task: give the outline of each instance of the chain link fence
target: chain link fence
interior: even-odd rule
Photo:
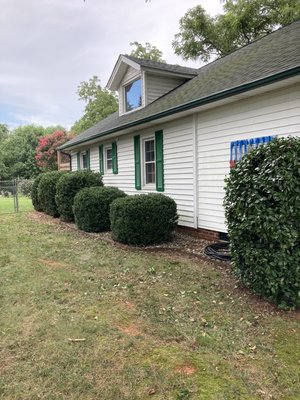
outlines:
[[[31,188],[34,180],[23,180],[15,179],[13,180],[0,181],[0,214],[11,213],[16,213],[22,211],[27,211],[32,209],[32,204],[30,196],[31,192]]]

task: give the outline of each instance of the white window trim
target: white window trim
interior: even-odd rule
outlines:
[[[107,150],[111,150],[112,152],[112,146],[110,145],[108,145],[103,147],[104,157],[104,173],[108,174],[112,174],[113,173],[113,169],[112,168],[110,169],[107,168]],[[112,158],[111,159],[112,161]]]
[[[144,106],[144,92],[143,88],[144,86],[143,77],[144,76],[140,75],[133,78],[128,81],[124,82],[122,86],[122,104],[123,114],[128,114],[136,111],[143,108]],[[138,80],[141,80],[141,94],[142,104],[141,106],[128,111],[126,109],[126,101],[125,97],[126,93],[125,91],[125,87]]]
[[[142,182],[142,186],[143,188],[152,190],[156,190],[156,156],[155,141],[155,137],[156,136],[153,135],[142,138],[141,137],[142,142],[141,151],[141,161],[142,175],[143,179]],[[146,184],[146,173],[145,162],[146,164],[145,157],[145,142],[150,141],[148,140],[153,140],[154,142],[154,154],[155,174],[155,182]]]

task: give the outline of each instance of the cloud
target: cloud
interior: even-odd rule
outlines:
[[[0,99],[1,121],[12,126],[28,122],[46,125],[58,123],[68,127],[82,115],[84,104],[78,101],[76,92],[78,84],[94,75],[98,75],[104,87],[120,52],[128,54],[131,50],[129,43],[134,41],[149,42],[163,51],[164,58],[167,62],[187,65],[181,59],[173,54],[171,43],[178,30],[178,22],[187,10],[201,3],[213,15],[222,9],[219,0],[210,0],[177,2],[173,0],[153,0],[147,3],[143,0],[112,0],[107,3],[96,0],[27,0],[1,0],[0,27],[0,46],[1,50],[0,67]]]

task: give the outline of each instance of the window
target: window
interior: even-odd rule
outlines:
[[[88,170],[88,155],[85,151],[85,153],[82,153],[82,169],[86,170],[87,168]]]
[[[90,168],[90,150],[85,150],[87,151],[78,152],[77,155],[77,170],[89,170]]]
[[[156,131],[154,137],[145,138],[144,140],[141,140],[140,135],[133,136],[134,152],[135,185],[136,190],[141,190],[145,187],[150,186],[160,192],[164,192],[164,167],[163,144],[163,132],[162,130]]]
[[[108,172],[112,172],[112,148],[110,147],[105,149],[106,166],[106,171]]]
[[[155,142],[154,138],[152,138],[144,141],[144,176],[145,184],[155,184]]]
[[[125,94],[125,108],[126,112],[130,111],[142,106],[142,96],[141,79],[138,79],[125,86],[124,90]]]

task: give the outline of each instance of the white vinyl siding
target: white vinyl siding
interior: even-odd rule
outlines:
[[[176,202],[179,216],[179,225],[194,227],[194,213],[193,204],[194,192],[193,177],[194,173],[193,166],[193,156],[194,152],[193,143],[193,117],[191,116],[184,119],[174,121],[164,128],[164,167],[165,189],[164,194],[173,198]]]
[[[146,104],[148,104],[177,87],[185,81],[184,79],[180,78],[161,76],[146,73]]]
[[[153,128],[119,137],[117,141],[118,149],[118,175],[104,173],[103,180],[105,186],[113,186],[117,187],[130,195],[143,193],[156,192],[155,188],[150,188],[139,190],[135,190],[134,151],[134,143],[133,139],[134,135],[139,134],[142,141],[152,135],[159,129],[163,129],[164,157],[164,174],[165,190],[162,194],[172,197],[176,202],[179,215],[179,224],[194,227],[193,194],[193,116],[159,126],[159,128]],[[99,171],[99,156],[98,151],[99,143],[90,149],[90,161],[91,169],[95,171]],[[110,144],[109,140],[101,142],[104,147]]]
[[[165,190],[163,194],[171,197],[176,201],[179,215],[179,225],[194,227],[198,218],[198,227],[221,232],[226,232],[223,204],[224,192],[224,178],[229,172],[230,145],[231,141],[274,135],[285,136],[291,135],[300,136],[300,84],[296,85],[247,98],[189,116],[143,130],[137,130],[129,134],[97,143],[90,148],[90,166],[92,170],[99,171],[99,144],[106,146],[111,145],[112,140],[116,140],[118,148],[118,174],[104,174],[103,181],[106,186],[115,186],[131,195],[141,193],[155,192],[155,189],[135,190],[134,151],[134,136],[139,135],[141,141],[154,135],[156,130],[163,130],[164,160],[164,176]],[[72,169],[77,170],[77,159],[75,150],[72,154]],[[197,148],[198,156],[195,163],[194,156]],[[194,126],[194,116],[197,121]],[[197,178],[195,175],[197,166]]]
[[[131,81],[135,79],[136,79],[137,76],[140,76],[140,71],[139,71],[134,68],[129,66],[122,80],[123,84]]]
[[[133,194],[137,191],[135,190],[134,173],[134,157],[133,140],[132,136],[127,135],[123,137],[120,137],[117,142],[118,150],[118,175],[110,174],[104,174],[103,179],[105,186],[115,186],[122,190],[128,194]],[[109,142],[103,142],[104,146],[109,145]]]
[[[223,204],[224,192],[224,178],[229,172],[230,145],[231,141],[274,135],[284,136],[293,135],[300,135],[300,85],[290,87],[256,96],[204,112],[198,114],[198,189],[198,227],[222,232],[226,232]]]

